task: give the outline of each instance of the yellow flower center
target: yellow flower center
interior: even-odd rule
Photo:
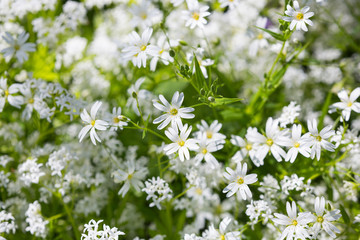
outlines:
[[[29,104],[33,104],[34,103],[34,99],[32,98],[31,97],[28,101]]]
[[[322,223],[324,220],[325,219],[321,216],[318,216],[317,218],[317,222]]]
[[[140,49],[141,51],[145,51],[147,47],[146,45],[142,45]]]
[[[4,93],[6,97],[7,96],[9,95],[9,91],[7,90],[6,89]]]
[[[244,179],[241,177],[240,176],[237,180],[238,185],[239,184],[243,184],[244,183]]]
[[[91,123],[92,126],[96,125],[95,124],[95,120],[92,120]]]
[[[203,189],[198,188],[194,191],[199,195],[201,195],[203,191],[201,190]]]
[[[246,144],[245,148],[246,148],[247,151],[250,151],[252,148],[252,144]]]
[[[185,145],[185,142],[182,140],[177,143],[181,146],[181,147]]]
[[[300,12],[296,15],[296,19],[298,20],[302,20],[304,18],[304,14]]]
[[[316,140],[320,142],[321,142],[322,139],[321,136],[316,136]]]
[[[178,111],[176,108],[172,108],[170,111],[170,114],[174,116],[177,115]]]
[[[21,50],[19,49],[21,48],[20,45],[16,44],[14,46],[15,51]]]
[[[193,19],[198,20],[199,20],[200,16],[197,12],[194,12],[192,16]]]
[[[292,223],[292,225],[296,226],[298,224],[297,220],[293,220]]]
[[[206,154],[207,153],[207,149],[204,148],[202,151],[203,154]]]
[[[257,39],[263,39],[264,35],[263,37],[263,34],[259,33],[261,34],[258,34]]]
[[[114,123],[119,123],[120,121],[121,120],[117,117],[114,117],[113,120]]]
[[[225,240],[225,236],[223,235],[221,235],[220,238],[221,240]],[[232,0],[230,0],[230,1],[231,1]]]
[[[348,102],[347,107],[350,107],[354,104],[352,102]]]
[[[272,146],[273,144],[273,140],[271,139],[267,139],[266,143],[268,146]]]
[[[213,135],[213,133],[209,131],[206,132],[206,137],[209,139],[211,139]]]
[[[129,180],[133,178],[133,174],[129,174],[127,178]]]
[[[144,14],[141,14],[141,17],[144,21],[147,17],[147,14],[146,13],[142,13]]]
[[[159,52],[160,56],[164,51],[164,49],[161,49]]]
[[[296,142],[294,145],[295,148],[299,148],[300,144],[301,143]]]

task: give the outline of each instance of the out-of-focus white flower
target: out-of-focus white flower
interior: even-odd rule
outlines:
[[[127,170],[123,170],[119,169],[112,173],[113,178],[115,183],[120,183],[124,182],[124,184],[120,190],[119,190],[118,194],[123,196],[124,197],[129,190],[131,186],[135,188],[135,190],[139,192],[144,185],[142,181],[146,176],[148,173],[148,169],[137,161],[137,163],[135,163],[135,159],[134,158],[130,158],[126,163]]]
[[[171,104],[166,100],[164,96],[160,94],[159,98],[162,104],[155,100],[153,102],[154,107],[165,113],[159,117],[154,120],[153,123],[156,124],[161,123],[157,128],[160,130],[164,128],[171,122],[172,129],[173,128],[182,128],[183,126],[181,119],[181,118],[190,119],[194,118],[196,116],[190,112],[194,112],[194,109],[189,107],[181,108],[182,103],[184,99],[184,94],[177,91],[173,95],[172,99]]]
[[[140,66],[146,67],[146,61],[149,55],[150,56],[158,56],[161,50],[158,46],[152,45],[149,43],[153,30],[152,28],[148,28],[142,33],[141,38],[137,32],[133,31],[129,36],[130,39],[129,46],[125,47],[123,50],[125,59],[132,60],[133,64],[139,68],[142,67]]]
[[[312,12],[307,12],[311,9],[310,8],[309,6],[305,6],[304,8],[300,9],[298,1],[293,1],[293,4],[294,8],[293,8],[289,5],[287,5],[287,9],[284,13],[288,16],[283,17],[283,20],[290,22],[290,30],[293,30],[296,25],[296,30],[302,30],[306,32],[308,29],[306,25],[307,24],[311,26],[313,25],[313,23],[309,18],[313,16],[315,14]]]
[[[355,102],[360,95],[360,87],[359,87],[355,89],[349,95],[347,91],[344,89],[338,92],[338,96],[341,101],[341,102],[334,103],[334,104],[330,106],[329,114],[337,110],[335,109],[339,109],[342,110],[342,116],[340,120],[343,121],[343,120],[347,121],[350,119],[351,111],[352,110],[355,112],[360,113],[360,104],[359,102]]]
[[[123,127],[128,125],[127,121],[126,123],[127,118],[121,114],[122,110],[121,111],[121,107],[115,108],[117,107],[114,107],[112,113],[108,113],[107,122],[109,122],[111,127],[110,130],[116,131],[119,127],[120,130],[123,130]]]
[[[215,229],[214,225],[212,224],[209,228],[208,232],[207,233],[206,239],[211,240],[236,240],[240,239],[240,232],[238,231],[234,231],[228,232],[227,229],[232,219],[228,217],[225,217],[220,223],[219,229]]]
[[[96,119],[96,115],[98,111],[101,106],[102,102],[98,101],[93,104],[89,115],[85,108],[83,111],[80,115],[81,118],[87,125],[81,129],[78,136],[79,138],[79,142],[83,142],[82,141],[88,132],[90,131],[90,138],[93,144],[96,145],[96,141],[102,142],[101,141],[101,140],[98,136],[95,130],[99,130],[103,131],[106,130],[108,125],[109,125],[106,121],[102,120]]]
[[[152,201],[149,206],[151,207],[155,206],[159,209],[161,209],[161,207],[160,203],[165,200],[168,200],[172,198],[172,191],[169,187],[168,183],[159,177],[155,178],[154,176],[152,179],[148,179],[145,183],[145,188],[142,189],[142,191],[146,192],[148,196],[147,196],[146,200],[147,200],[151,199]]]
[[[37,164],[37,158],[29,158],[23,163],[19,165],[18,170],[20,176],[19,178],[26,184],[24,185],[30,186],[32,182],[33,183],[39,183],[40,176],[41,177],[45,175],[45,174],[40,168],[44,165],[41,163]]]
[[[199,0],[186,0],[188,8],[188,10],[187,11],[183,11],[184,18],[186,21],[185,26],[190,28],[193,29],[197,26],[200,28],[204,28],[204,26],[207,22],[208,21],[204,18],[206,17],[210,15],[211,14],[207,11],[209,8],[209,6],[201,6],[198,1]]]
[[[228,167],[226,169],[227,172],[224,173],[224,177],[231,182],[223,191],[223,193],[227,193],[225,197],[230,197],[236,193],[238,192],[241,196],[244,201],[248,198],[252,198],[252,194],[248,186],[248,184],[252,184],[256,182],[257,180],[257,174],[252,174],[246,175],[247,169],[247,165],[245,162],[242,166],[239,162],[235,171]]]
[[[0,234],[4,233],[8,234],[11,232],[14,234],[16,230],[17,226],[15,223],[15,219],[12,214],[5,211],[5,210],[1,210],[3,211],[0,211]]]
[[[5,104],[6,100],[10,103],[9,104],[17,108],[20,108],[24,101],[24,99],[23,97],[19,95],[14,95],[19,92],[19,84],[13,84],[9,87],[8,87],[6,78],[1,77],[0,80],[0,111],[1,113]]]
[[[279,122],[281,127],[284,128],[289,124],[293,124],[295,119],[300,115],[300,113],[301,109],[299,105],[296,105],[296,102],[292,101],[288,106],[283,107],[281,115],[278,119]]]
[[[47,229],[46,226],[49,222],[42,217],[41,212],[41,207],[37,200],[33,203],[30,203],[28,209],[25,213],[26,218],[26,222],[30,225],[25,228],[25,231],[29,232],[33,235],[37,237],[40,237],[45,238],[47,233]]]
[[[169,53],[170,47],[174,47],[178,44],[177,43],[176,41],[167,41],[167,39],[165,35],[161,35],[163,36],[160,36],[157,42],[157,46],[161,47],[160,48],[159,54],[158,56],[154,56],[150,63],[150,70],[155,72],[158,61],[161,60],[163,64],[168,65],[169,63],[174,61],[173,57],[171,57]]]
[[[102,220],[96,221],[93,219],[89,221],[89,223],[84,225],[84,229],[81,238],[81,240],[101,240],[105,239],[110,240],[118,240],[119,235],[125,235],[125,233],[118,230],[116,227],[110,228],[111,227],[103,223],[103,230],[99,230],[99,224],[104,221]]]
[[[208,66],[210,66],[214,64],[214,60],[213,60],[209,58],[205,58],[204,53],[204,49],[202,48],[197,48],[195,52],[196,58],[199,64],[201,70],[205,78],[208,78],[208,76],[206,68]],[[187,59],[190,64],[193,61],[194,57],[193,53],[188,53],[187,55]],[[193,74],[196,71],[195,66],[193,68]]]
[[[27,52],[34,52],[35,50],[35,46],[37,46],[33,43],[26,43],[29,37],[29,33],[23,32],[19,35],[17,39],[14,39],[12,35],[8,32],[5,32],[6,36],[3,36],[3,38],[10,46],[0,51],[4,54],[4,57],[11,56],[15,55],[17,59],[20,63],[22,63],[27,60],[28,60],[28,56]]]
[[[220,6],[221,8],[230,7],[228,8],[233,9],[239,5],[240,1],[241,0],[220,0],[220,4],[221,4]]]

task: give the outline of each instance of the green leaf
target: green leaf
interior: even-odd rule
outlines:
[[[257,28],[269,34],[276,39],[280,41],[286,41],[286,38],[282,35],[278,33],[273,32],[267,29],[262,28],[255,26]]]
[[[344,209],[343,205],[340,204],[340,210],[345,223],[348,224],[350,223],[350,218],[345,210],[345,207]]]
[[[209,103],[213,106],[220,106],[229,104],[241,101],[244,99],[236,98],[214,98],[214,102]]]
[[[195,86],[199,89],[197,89],[198,91],[202,88],[203,88],[207,91],[209,91],[209,87],[203,74],[201,70],[200,65],[197,59],[195,54],[193,54],[193,59],[192,66],[196,67],[195,68],[195,74],[193,74],[193,78]]]

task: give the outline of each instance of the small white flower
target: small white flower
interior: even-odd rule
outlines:
[[[157,44],[160,48],[159,54],[158,56],[154,56],[150,63],[150,70],[155,72],[158,61],[161,60],[164,65],[168,65],[169,63],[174,61],[174,58],[170,56],[169,50],[170,52],[170,47],[173,47],[177,45],[177,42],[173,41],[167,41],[167,39],[165,35],[163,35],[158,39]]]
[[[241,0],[221,0],[219,1],[221,5],[220,6],[221,8],[230,7],[228,8],[233,9],[239,5],[240,1]]]
[[[118,194],[123,196],[124,197],[129,190],[131,186],[134,187],[135,190],[139,192],[144,185],[142,181],[146,176],[148,173],[148,169],[139,162],[141,161],[137,161],[138,164],[136,164],[135,160],[136,159],[132,158],[128,160],[127,160],[126,164],[127,170],[123,170],[119,169],[112,173],[113,178],[115,183],[120,183],[124,182],[124,184],[119,191]]]
[[[123,130],[123,127],[128,125],[128,123],[126,121],[126,117],[122,115],[121,116],[122,109],[121,111],[121,107],[115,108],[117,107],[114,107],[112,113],[113,114],[109,114],[108,121],[109,122],[111,126],[110,130],[116,131],[119,127],[120,130]]]
[[[124,58],[127,59],[132,60],[133,64],[139,68],[142,67],[140,66],[146,67],[146,61],[148,57],[148,55],[153,56],[158,56],[161,49],[158,47],[149,43],[153,30],[152,28],[147,28],[142,34],[140,39],[140,37],[138,33],[134,31],[129,35],[130,41],[129,46],[123,49],[124,54]]]
[[[8,56],[12,56],[15,54],[16,57],[20,63],[22,63],[27,60],[28,60],[28,56],[27,52],[34,52],[35,50],[35,46],[37,46],[33,43],[26,43],[29,37],[29,33],[23,32],[19,35],[17,39],[14,39],[12,35],[8,32],[5,32],[6,36],[3,36],[3,39],[11,46],[0,51],[4,54],[4,57]]]
[[[153,123],[156,124],[161,123],[157,128],[160,130],[164,128],[171,122],[172,129],[173,128],[182,128],[183,125],[180,118],[191,119],[195,117],[195,115],[191,113],[189,113],[194,111],[194,109],[189,107],[181,108],[182,103],[184,99],[184,94],[177,91],[173,95],[172,99],[171,104],[166,100],[164,96],[160,94],[159,98],[162,104],[155,100],[153,102],[154,107],[166,113],[162,115],[154,120]]]
[[[332,211],[325,213],[325,199],[326,198],[322,197],[320,199],[318,196],[315,200],[314,209],[315,207],[315,215],[312,215],[312,222],[314,222],[314,224],[312,227],[315,233],[315,238],[321,230],[322,227],[332,238],[336,238],[336,234],[333,232],[340,233],[340,232],[341,231],[330,222],[338,220],[341,217],[340,210],[336,209]]]
[[[155,178],[154,176],[152,179],[148,179],[145,183],[145,188],[142,189],[142,191],[146,192],[147,196],[146,200],[147,200],[151,199],[152,201],[149,206],[152,207],[156,206],[159,210],[161,207],[160,203],[165,200],[168,200],[172,198],[172,191],[169,187],[168,183],[164,180],[159,177]]]
[[[308,223],[311,222],[312,218],[311,213],[308,212],[297,215],[297,211],[295,202],[293,200],[292,205],[292,207],[288,201],[286,205],[286,211],[287,209],[288,216],[282,214],[276,213],[274,213],[275,217],[277,217],[272,220],[277,224],[288,226],[282,231],[282,235],[279,239],[281,240],[286,238],[286,240],[295,240],[299,238],[305,240],[305,238],[309,238],[310,236],[306,228]]]
[[[189,149],[191,150],[195,150],[199,148],[194,139],[188,139],[189,136],[191,132],[192,128],[190,125],[189,129],[187,124],[185,124],[180,130],[180,135],[179,132],[178,128],[172,128],[172,127],[165,131],[166,136],[174,143],[167,144],[164,148],[164,150],[167,155],[170,155],[176,152],[178,152],[180,160],[184,162],[184,159],[189,160],[190,156]]]
[[[333,144],[326,140],[328,139],[335,134],[335,131],[333,130],[331,125],[327,126],[320,131],[320,134],[318,131],[317,126],[317,122],[314,118],[313,121],[308,120],[307,125],[308,125],[309,133],[304,134],[304,138],[309,138],[309,142],[311,149],[311,157],[313,160],[316,154],[317,161],[318,160],[320,160],[321,152],[321,148],[323,148],[334,153],[336,146]]]
[[[258,159],[261,164],[259,165],[263,165],[263,161],[266,156],[270,151],[274,157],[279,163],[283,160],[281,159],[286,157],[286,152],[279,146],[283,146],[285,140],[286,142],[286,138],[287,132],[285,131],[279,131],[279,124],[278,120],[273,120],[270,116],[266,123],[266,127],[265,131],[267,136],[265,136],[256,131],[252,131],[247,134],[246,137],[249,141],[259,144],[255,157]]]
[[[207,238],[205,239],[214,240],[236,240],[240,239],[240,232],[236,231],[228,232],[226,231],[232,219],[228,217],[226,217],[220,222],[219,229],[215,229],[214,225],[212,224],[209,228],[209,230],[207,234]]]
[[[183,11],[184,17],[186,21],[185,26],[190,28],[193,29],[197,26],[200,28],[204,28],[204,26],[207,22],[208,21],[204,18],[206,17],[210,15],[211,14],[207,11],[209,8],[209,6],[201,6],[198,1],[199,0],[188,0],[186,1],[187,3],[188,9],[187,11]]]
[[[96,145],[96,141],[102,142],[101,141],[101,140],[98,136],[95,130],[99,130],[102,131],[106,130],[108,125],[109,125],[107,122],[102,120],[96,119],[96,115],[98,111],[102,104],[102,102],[98,101],[96,102],[95,102],[91,109],[90,114],[90,116],[88,113],[85,108],[83,111],[80,115],[81,118],[83,122],[88,124],[80,130],[78,137],[79,137],[79,142],[83,142],[82,141],[88,132],[90,131],[90,138],[93,144]]]
[[[300,125],[293,125],[291,135],[291,140],[289,137],[288,141],[284,142],[284,146],[290,147],[289,151],[287,153],[285,160],[286,162],[290,161],[290,164],[294,162],[298,154],[299,153],[306,157],[310,157],[310,145],[307,140],[308,139],[303,136],[301,136],[302,126]]]
[[[9,104],[19,109],[24,102],[24,98],[22,96],[16,95],[15,94],[19,92],[19,84],[12,84],[9,88],[7,85],[7,79],[2,77],[0,79],[0,111],[1,113],[5,104],[6,100],[10,103]]]
[[[290,22],[290,30],[293,30],[296,25],[296,30],[302,30],[306,32],[308,29],[306,26],[306,24],[313,26],[313,23],[309,18],[313,16],[315,14],[312,12],[308,12],[310,8],[311,7],[305,6],[304,8],[300,9],[298,1],[293,1],[293,4],[294,8],[293,8],[289,5],[287,5],[287,9],[284,13],[288,16],[283,17],[283,20]]]
[[[340,120],[343,121],[343,120],[347,121],[350,119],[351,111],[352,110],[355,112],[360,113],[360,104],[359,102],[355,102],[360,95],[360,86],[352,91],[350,95],[348,95],[348,91],[344,90],[339,91],[338,96],[341,101],[334,104],[330,106],[329,114],[335,111],[335,109],[339,109],[342,110],[342,116]]]
[[[247,169],[247,165],[245,162],[242,166],[239,162],[235,171],[228,167],[226,169],[227,172],[224,173],[224,177],[231,182],[223,191],[223,193],[227,193],[225,197],[230,197],[236,193],[238,192],[241,196],[244,201],[248,198],[252,198],[252,194],[248,186],[248,184],[252,184],[256,182],[257,180],[257,174],[252,174],[246,175]]]
[[[253,143],[247,140],[246,137],[244,140],[242,137],[234,135],[232,135],[231,138],[230,142],[234,145],[240,147],[240,150],[236,152],[232,158],[232,160],[236,162],[240,162],[249,154],[250,159],[253,161],[256,166],[259,166],[255,160],[256,148]],[[251,132],[252,129],[250,128],[249,127],[248,132]]]
[[[219,144],[215,141],[208,141],[206,133],[203,133],[202,137],[201,138],[198,142],[199,146],[199,149],[197,150],[198,154],[196,155],[194,159],[196,163],[198,163],[202,160],[205,159],[206,162],[210,163],[211,167],[214,169],[218,167],[219,165],[219,161],[218,163],[217,159],[210,153],[215,152],[223,148],[223,144]]]

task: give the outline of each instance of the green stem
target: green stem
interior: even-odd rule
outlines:
[[[152,134],[164,140],[164,141],[168,141],[168,139],[167,138],[152,130],[148,128],[139,126],[139,125],[134,122],[130,120],[131,123],[138,129],[142,130],[147,131]]]

